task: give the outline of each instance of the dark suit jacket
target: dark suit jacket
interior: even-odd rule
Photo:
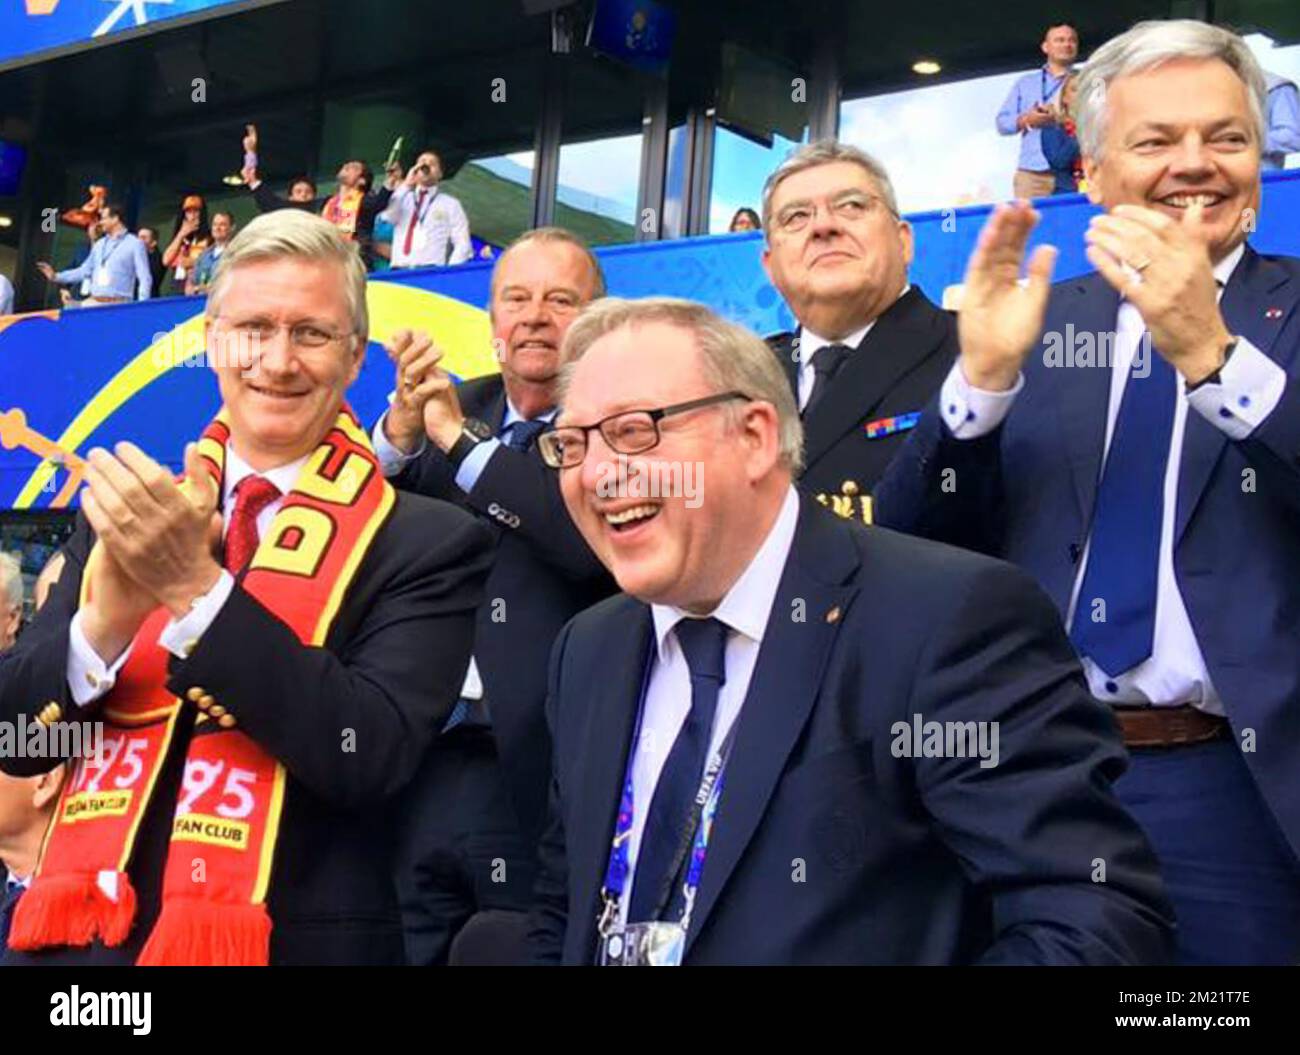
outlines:
[[[1076,659],[1049,604],[1027,577],[1008,566],[946,547],[837,520],[806,498],[743,708],[687,940],[685,963],[1157,963],[1166,959],[1171,925],[1151,849],[1109,789],[1126,762],[1110,713],[1089,697]],[[551,825],[544,839],[532,938],[541,961],[590,964],[596,952],[599,901],[642,680],[654,639],[649,607],[622,594],[580,614],[566,627],[554,650],[548,713],[555,742]],[[896,757],[897,722],[911,724],[915,713],[926,721],[999,722],[999,765],[982,769],[977,758]],[[1098,862],[1105,861],[1105,882],[1093,882]],[[806,620],[789,617],[802,599]]]
[[[1233,441],[1189,407],[1177,494],[1174,570],[1195,634],[1234,730],[1255,729],[1256,749],[1243,754],[1295,850],[1300,851],[1300,439],[1300,259],[1261,256],[1248,249],[1224,291],[1220,306],[1230,332],[1246,338],[1290,375],[1278,407],[1247,440]],[[1025,386],[1001,428],[978,440],[956,441],[932,406],[877,491],[877,522],[1004,557],[1031,572],[1065,615],[1082,550],[1088,536],[1102,461],[1111,374],[1110,368],[1047,368],[1042,347],[1033,352],[1024,370]],[[1097,274],[1057,284],[1049,304],[1044,333],[1112,335],[1115,327],[1119,297]],[[943,469],[954,468],[956,489],[946,493],[940,485]]]
[[[167,688],[182,698],[193,685],[203,688],[238,719],[240,728],[286,765],[289,774],[268,899],[272,921],[271,960],[278,964],[402,964],[405,953],[389,861],[396,801],[421,760],[437,724],[446,718],[458,695],[470,653],[473,611],[480,599],[490,542],[486,531],[459,510],[415,496],[400,495],[393,512],[373,541],[322,649],[303,645],[289,628],[238,586],[187,660],[170,660]],[[41,612],[15,648],[0,657],[0,720],[13,722],[23,713],[30,723],[48,700],[58,701],[68,716],[77,713],[66,680],[69,623],[78,606],[81,577],[93,536],[83,518],[65,550],[68,564]],[[165,768],[142,826],[130,872],[140,908],[130,939],[118,948],[61,949],[33,955],[9,953],[10,962],[133,964],[158,914],[162,872],[190,722],[182,721],[183,735]],[[4,770],[20,775],[50,768],[45,759],[3,759]],[[344,731],[355,731],[355,751],[342,750]],[[93,721],[93,704],[82,713]]]
[[[502,767],[525,839],[531,844],[538,838],[544,824],[550,768],[550,743],[544,717],[547,665],[551,646],[567,619],[615,591],[615,586],[574,525],[563,502],[557,473],[544,464],[536,448],[520,453],[501,444],[468,494],[456,487],[452,465],[432,444],[391,481],[399,488],[463,504],[492,529],[498,543],[476,622],[474,653],[483,681]],[[481,419],[499,433],[506,413],[504,382],[498,374],[461,383],[457,390],[464,414]]]
[[[938,390],[957,354],[955,316],[933,305],[916,285],[880,316],[859,347],[849,356],[836,376],[831,391],[805,422],[805,465],[798,486],[842,516],[870,522],[869,495],[906,438],[906,431],[868,439],[865,424],[921,410]],[[794,332],[768,338],[797,396],[798,367]]]

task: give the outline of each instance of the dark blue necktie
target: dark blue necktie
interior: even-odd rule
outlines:
[[[12,917],[18,903],[26,889],[23,885],[12,880],[7,880],[3,899],[0,899],[0,950],[6,948]]]
[[[1177,395],[1175,370],[1148,343],[1149,376],[1128,376],[1107,455],[1095,506],[1087,567],[1076,604],[1071,637],[1078,651],[1111,676],[1122,674],[1148,658],[1152,651],[1156,609],[1160,536],[1164,509],[1164,488]]]
[[[516,450],[525,451],[531,448],[538,436],[547,427],[548,422],[542,419],[533,419],[517,421],[511,425],[504,441],[508,447]]]
[[[663,767],[653,795],[638,853],[628,922],[642,922],[654,919],[665,883],[676,878],[674,864],[685,835],[684,831],[704,772],[720,688],[725,682],[725,649],[728,631],[725,625],[713,618],[680,620],[674,630],[690,671],[691,707]]]
[[[830,344],[818,349],[813,355],[811,361],[814,372],[814,384],[807,403],[801,414],[806,419],[818,404],[824,400],[836,375],[854,349],[842,344]]]

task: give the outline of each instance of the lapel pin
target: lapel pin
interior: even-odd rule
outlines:
[[[825,619],[826,623],[831,624],[837,623],[841,616],[841,608],[837,605],[831,608],[826,614]]]
[[[1283,314],[1282,309],[1278,307],[1271,307],[1265,310],[1265,317],[1270,320],[1275,320],[1281,318]]]

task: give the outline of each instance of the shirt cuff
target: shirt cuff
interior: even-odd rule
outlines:
[[[1208,421],[1234,440],[1245,440],[1276,408],[1285,390],[1287,375],[1283,369],[1244,338],[1239,338],[1231,356],[1220,370],[1218,383],[1207,382],[1187,394],[1190,405]]]
[[[501,441],[495,436],[477,444],[462,461],[455,474],[455,483],[463,491],[468,494],[476,484],[490,459],[501,446]]]
[[[372,432],[372,444],[381,466],[381,471],[386,478],[397,475],[412,461],[421,455],[427,446],[427,438],[423,436],[416,450],[408,454],[401,451],[388,440],[382,429],[387,416],[387,410],[378,420]],[[394,398],[390,393],[389,402]]]
[[[940,391],[940,409],[943,420],[954,437],[960,440],[979,438],[995,430],[1005,419],[1016,397],[1025,385],[1023,374],[1019,375],[1013,389],[1003,392],[992,392],[972,387],[962,373],[960,362],[955,362],[945,380]]]
[[[117,676],[132,651],[132,645],[128,646],[111,666],[107,666],[85,637],[81,624],[82,618],[79,610],[72,618],[69,628],[69,646],[67,662],[67,680],[72,697],[77,707],[83,707],[103,696],[113,688]]]
[[[234,577],[227,571],[223,570],[215,585],[206,593],[193,602],[190,612],[179,619],[171,619],[159,634],[158,643],[178,658],[187,659],[228,599],[235,585]]]

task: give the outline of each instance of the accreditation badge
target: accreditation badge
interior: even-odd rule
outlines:
[[[101,265],[95,271],[94,285],[98,288],[106,287],[109,282],[109,272],[107,266]]]
[[[618,927],[602,937],[596,962],[598,966],[681,966],[687,929],[680,923],[654,921]]]

